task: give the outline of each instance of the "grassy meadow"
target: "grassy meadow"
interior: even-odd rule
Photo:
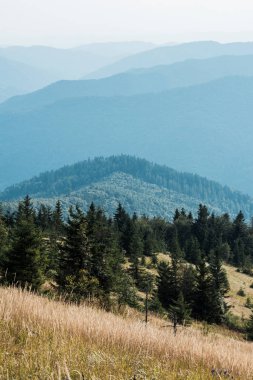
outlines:
[[[0,288],[0,380],[74,380],[78,379],[87,380],[145,380],[165,380],[180,379],[184,380],[217,379],[252,379],[253,367],[253,344],[243,341],[236,337],[226,336],[218,332],[209,332],[195,327],[181,328],[175,337],[171,327],[167,321],[152,316],[148,325],[143,322],[143,316],[130,310],[126,310],[123,315],[117,315],[86,305],[78,306],[48,299],[28,292],[13,288]]]

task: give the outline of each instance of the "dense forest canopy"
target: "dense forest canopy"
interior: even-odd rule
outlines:
[[[151,163],[146,160],[125,155],[106,157],[102,157],[84,161],[70,166],[66,166],[58,170],[44,173],[32,179],[10,187],[0,194],[0,201],[11,201],[18,200],[28,194],[37,199],[44,198],[44,203],[51,204],[55,203],[56,198],[61,198],[66,210],[71,205],[78,203],[86,210],[88,206],[86,200],[90,202],[95,199],[96,203],[102,206],[109,204],[105,211],[112,215],[115,210],[117,202],[121,202],[128,212],[132,213],[137,210],[139,214],[146,214],[152,216],[160,215],[171,220],[176,207],[183,207],[196,214],[199,203],[207,204],[210,209],[218,214],[226,212],[235,217],[241,209],[246,219],[250,220],[253,213],[253,201],[251,197],[231,190],[227,187],[222,186],[215,182],[193,174],[179,172],[167,167]],[[130,190],[124,183],[131,184]],[[170,201],[172,206],[167,207]]]

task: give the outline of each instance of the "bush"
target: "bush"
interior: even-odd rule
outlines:
[[[244,333],[246,330],[246,325],[244,320],[238,316],[235,315],[230,312],[228,312],[225,317],[225,324],[229,329],[240,332]]]
[[[253,305],[252,302],[251,298],[249,297],[248,296],[245,303],[245,307],[249,308],[250,309],[251,309]]]
[[[245,292],[241,287],[237,293],[237,295],[242,296],[240,297],[245,297],[246,296]]]

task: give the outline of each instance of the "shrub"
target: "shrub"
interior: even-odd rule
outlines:
[[[245,297],[246,296],[245,292],[241,287],[237,293],[237,295],[242,296],[240,297]]]

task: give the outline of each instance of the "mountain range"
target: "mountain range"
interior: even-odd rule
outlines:
[[[154,94],[144,94],[131,96],[66,98],[42,107],[21,112],[9,111],[0,113],[0,154],[1,188],[28,178],[42,171],[53,169],[91,157],[125,153],[140,156],[158,163],[166,164],[178,170],[196,173],[246,193],[253,194],[253,184],[251,178],[253,167],[252,147],[253,133],[252,125],[253,113],[253,77],[229,77],[199,85],[175,89]]]
[[[112,215],[120,202],[132,215],[135,211],[138,215],[158,216],[171,220],[176,208],[183,208],[196,214],[199,204],[203,203],[207,205],[210,211],[219,214],[228,212],[234,217],[241,209],[248,220],[253,214],[253,198],[233,191],[214,182],[198,176],[187,173],[181,173],[167,167],[151,163],[145,160],[123,155],[78,162],[74,165],[64,167],[58,170],[44,173],[27,181],[10,187],[0,194],[0,200],[4,202],[4,205],[13,208],[17,205],[17,201],[28,194],[32,197],[36,207],[42,202],[51,206],[55,204],[57,199],[61,200],[65,213],[71,205],[77,204],[86,210],[92,202],[103,207],[108,214]]]
[[[16,113],[22,111],[30,111],[36,108],[40,108],[60,100],[88,96],[128,96],[140,94],[164,92],[174,88],[185,87],[209,82],[221,78],[229,76],[253,76],[253,55],[249,56],[224,56],[201,60],[189,60],[170,65],[165,65],[144,69],[137,69],[98,80],[59,81],[35,92],[22,96],[14,97],[5,102],[0,105],[0,113],[5,112],[9,112]]]
[[[238,42],[222,44],[214,41],[199,41],[195,42],[172,45],[159,46],[152,49],[129,56],[93,72],[85,77],[88,79],[96,79],[113,75],[133,69],[138,68],[146,68],[161,65],[166,65],[191,59],[203,59],[220,56],[229,55],[253,55],[253,42]]]
[[[133,54],[149,49],[154,48],[154,44],[142,42],[121,42],[117,43],[88,44],[76,48],[66,49],[62,49],[44,46],[33,46],[29,47],[15,46],[0,48],[0,102],[12,96],[29,92],[36,90],[61,79],[78,79],[82,76],[86,75],[92,71],[114,62],[127,56]]]

